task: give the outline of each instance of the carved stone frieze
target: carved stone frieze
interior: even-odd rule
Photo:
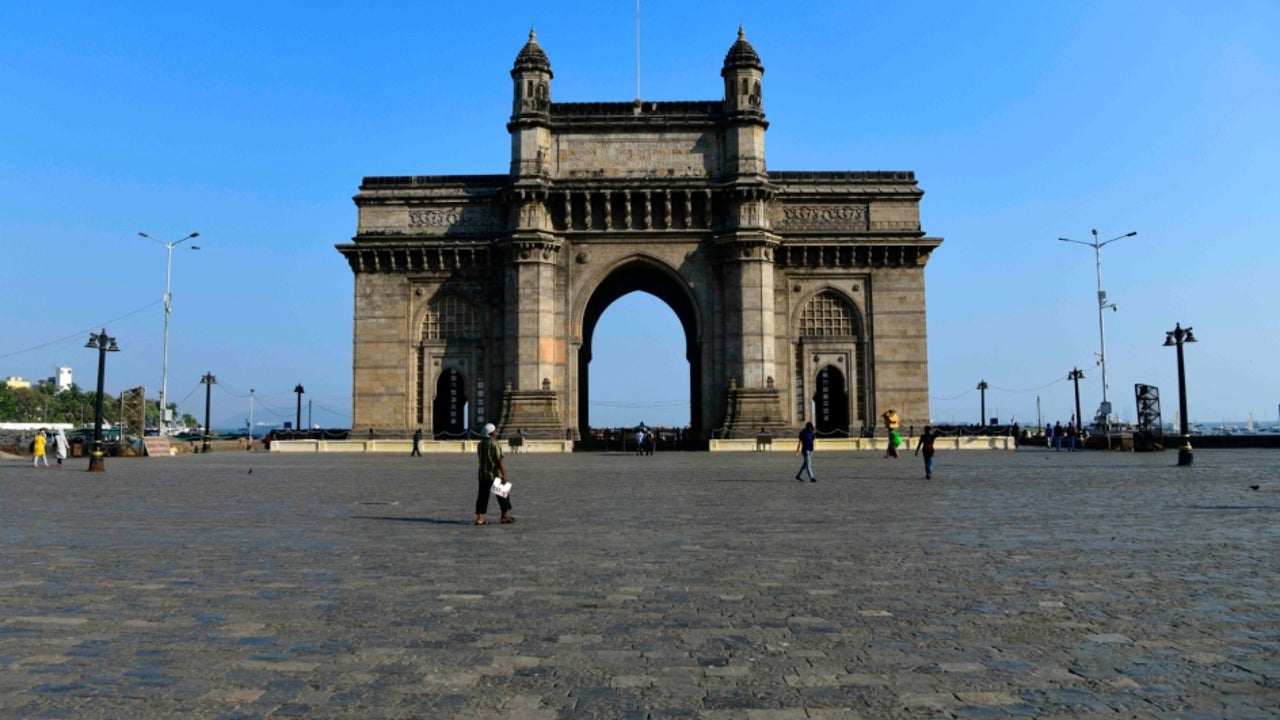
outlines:
[[[811,205],[775,205],[770,210],[771,224],[775,229],[786,230],[841,230],[864,231],[868,229],[868,208],[865,204]]]
[[[505,229],[505,224],[498,209],[491,207],[461,206],[437,206],[435,207],[411,208],[408,212],[408,225],[410,229],[434,233],[441,232],[449,234],[471,234],[495,232]]]

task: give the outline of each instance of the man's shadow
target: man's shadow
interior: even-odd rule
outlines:
[[[401,517],[379,516],[350,516],[354,519],[402,522],[434,524],[435,525],[471,525],[473,521],[466,521],[455,519],[443,519],[420,517]]]

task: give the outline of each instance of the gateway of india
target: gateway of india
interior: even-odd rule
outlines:
[[[682,324],[688,367],[690,441],[792,433],[812,421],[821,437],[884,435],[879,414],[893,408],[905,426],[926,424],[929,417],[924,265],[943,240],[925,235],[918,220],[921,192],[911,171],[770,171],[765,163],[764,66],[741,28],[721,67],[723,98],[709,101],[553,102],[551,61],[531,31],[512,68],[511,163],[503,174],[366,177],[355,197],[359,227],[351,243],[337,245],[354,274],[353,429],[395,433],[422,428],[426,437],[456,438],[493,421],[503,435],[581,439],[590,431],[589,372],[594,331],[606,307],[629,292],[645,291],[667,303]]]

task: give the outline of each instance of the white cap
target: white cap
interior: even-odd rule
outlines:
[[[486,423],[483,428],[483,435],[488,436],[492,435],[496,430],[495,424],[490,423]]]

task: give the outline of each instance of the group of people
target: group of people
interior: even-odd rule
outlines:
[[[1062,451],[1064,443],[1068,446],[1068,451],[1076,451],[1078,439],[1082,444],[1087,438],[1087,432],[1077,428],[1073,421],[1064,426],[1060,422],[1056,422],[1052,425],[1046,424],[1045,431],[1046,445],[1054,447],[1058,451]]]
[[[815,428],[812,422],[808,422],[800,433],[794,455],[803,457],[802,463],[795,476],[796,481],[803,482],[806,473],[811,483],[817,481],[812,464],[812,457],[815,446]],[[915,451],[916,457],[923,454],[926,479],[932,478],[935,443],[938,435],[931,426],[926,426],[918,439]],[[882,417],[890,434],[886,449],[885,458],[895,458],[899,457],[897,448],[903,443],[897,430],[898,422],[898,414],[890,409]]]
[[[638,427],[635,434],[636,450],[636,455],[653,455],[656,443],[656,436],[653,430],[642,427]]]
[[[57,468],[61,468],[65,459],[69,456],[70,446],[63,430],[59,429],[56,434],[50,435],[45,428],[40,428],[30,444],[30,449],[33,454],[33,467],[38,468],[42,460],[45,468],[49,468],[48,454],[51,453],[55,456]]]

